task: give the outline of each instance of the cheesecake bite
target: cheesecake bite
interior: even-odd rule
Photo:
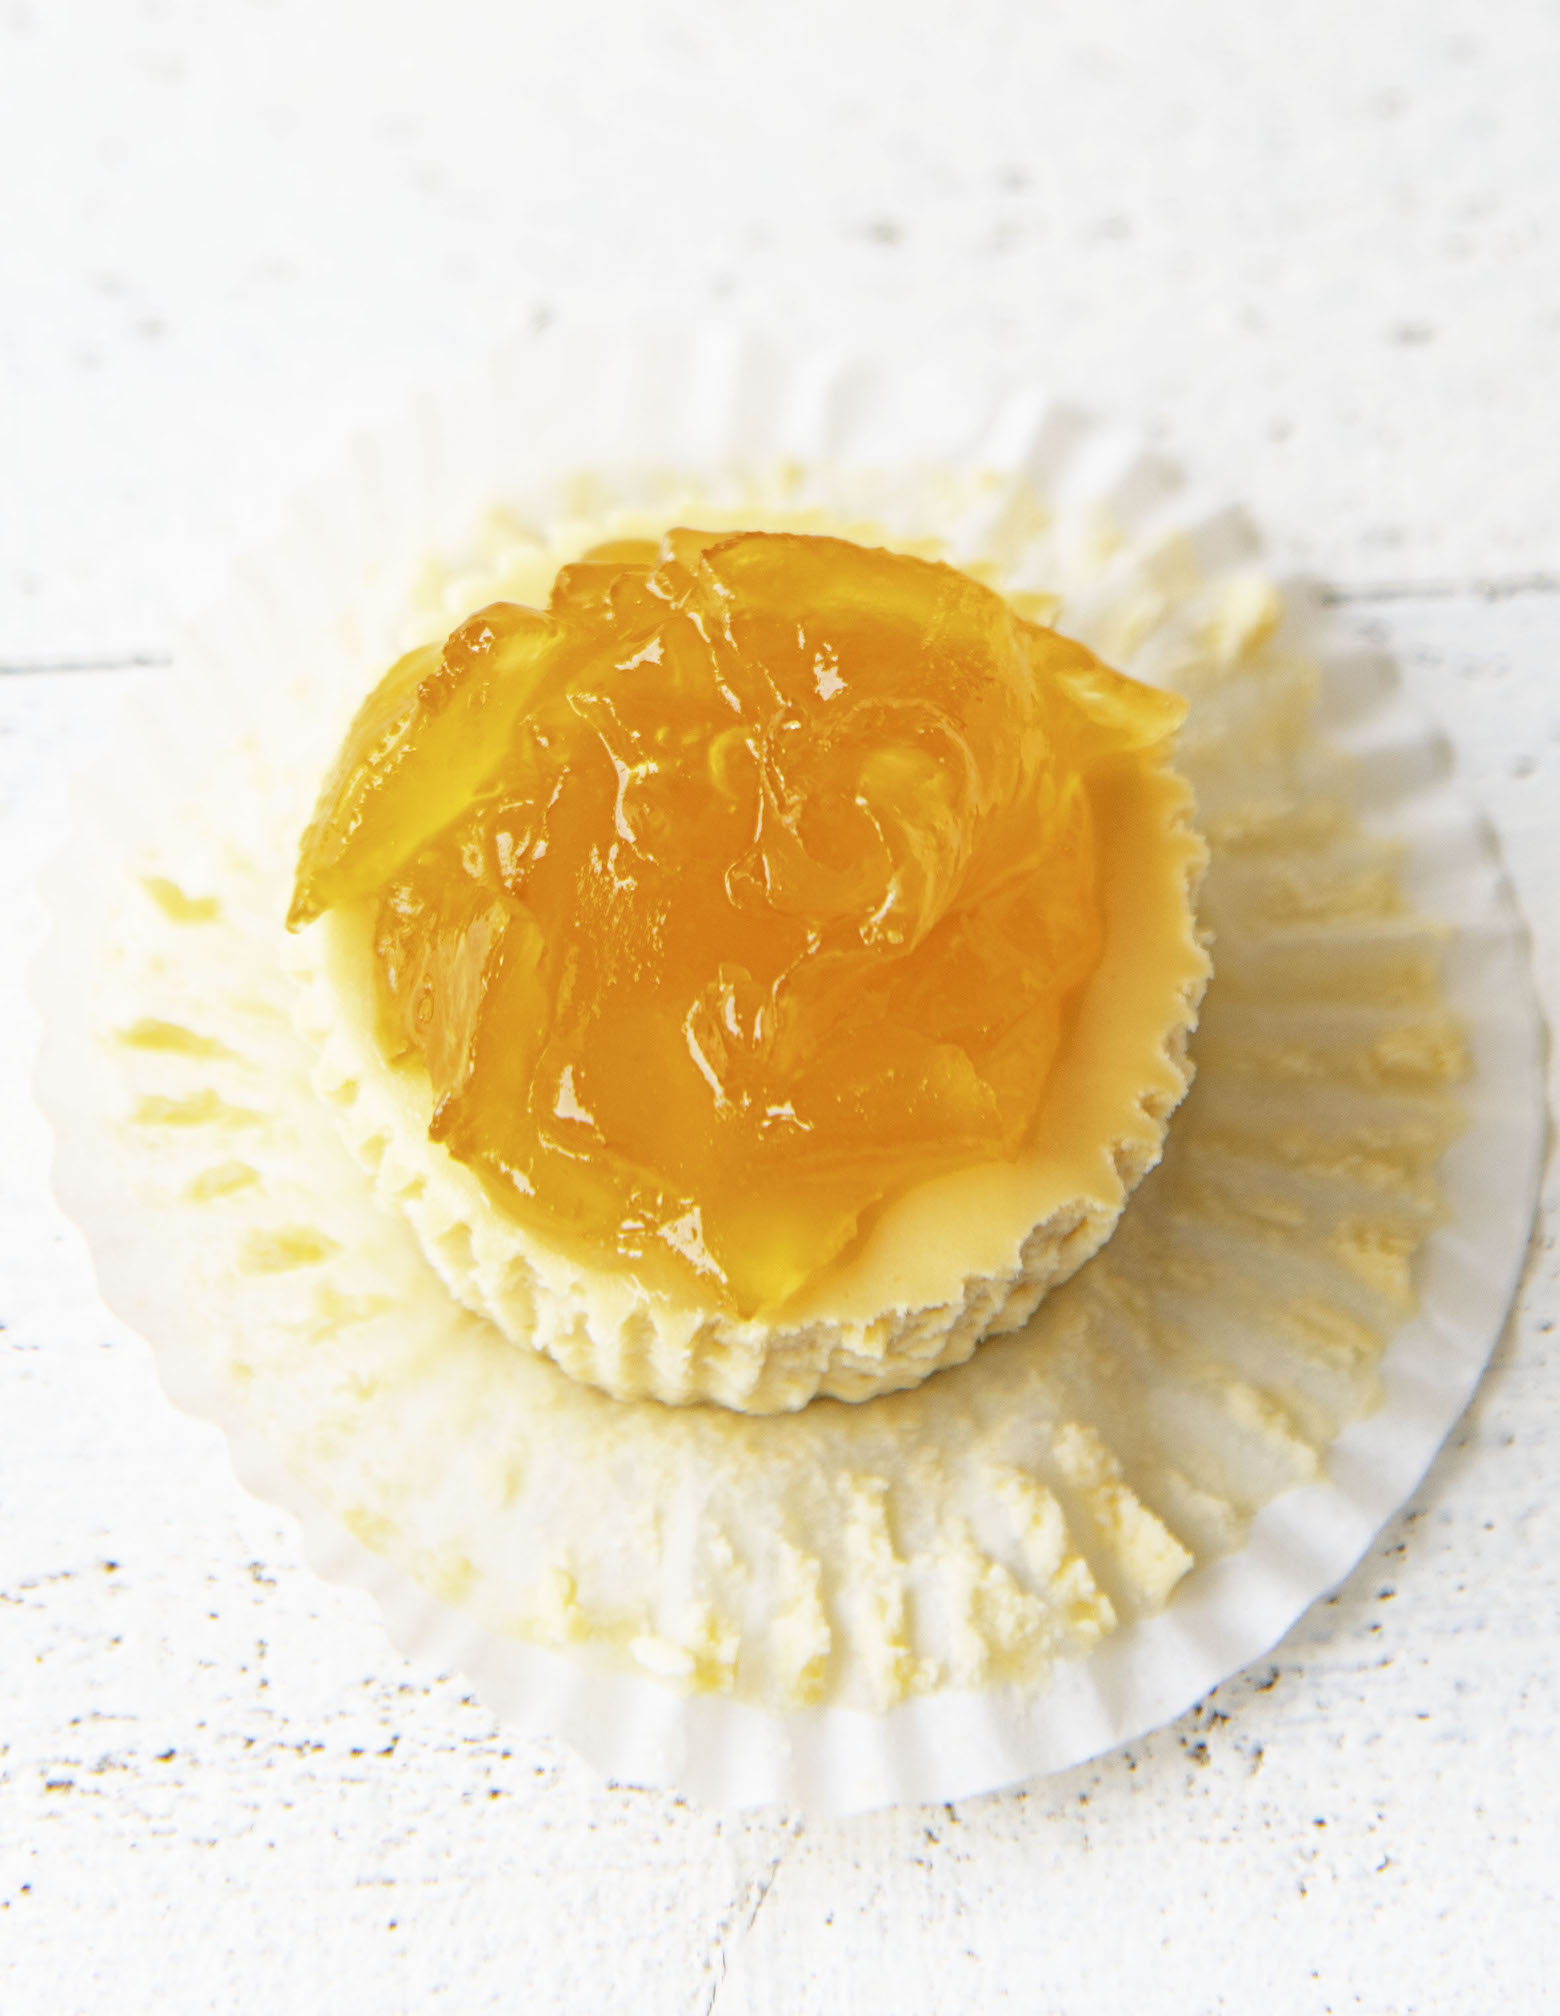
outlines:
[[[1191,906],[1203,855],[1168,755],[1185,703],[1128,679],[953,567],[813,534],[678,531],[598,546],[559,573],[546,610],[498,602],[393,667],[356,716],[302,841],[289,924],[318,930],[336,1006],[325,1061],[350,1140],[456,1292],[510,1334],[614,1393],[768,1410],[892,1390],[967,1356],[987,1330],[1014,1327],[1107,1236],[1186,1085],[1185,1042],[1207,972]]]

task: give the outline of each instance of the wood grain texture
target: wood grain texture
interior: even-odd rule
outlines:
[[[19,976],[43,923],[32,879],[65,830],[65,779],[107,738],[135,656],[167,652],[176,616],[350,432],[531,319],[656,300],[727,305],[788,330],[1016,358],[1089,403],[1151,422],[1205,480],[1256,505],[1282,561],[1324,570],[1451,733],[1468,786],[1494,820],[1530,924],[1548,1014],[1560,996],[1560,550],[1558,21],[1542,0],[1270,11],[1219,0],[1196,14],[1145,0],[944,6],[481,8],[202,6],[0,6],[0,187],[25,194],[0,220],[0,664],[110,661],[111,669],[0,675],[0,1683],[0,2009],[28,2016],[84,2011],[885,2011],[1461,2010],[1545,2007],[1560,1886],[1559,1186],[1552,1171],[1524,1292],[1478,1397],[1422,1487],[1355,1574],[1264,1662],[1142,1745],[1016,1795],[804,1828],[783,1814],[724,1820],[660,1795],[609,1788],[561,1750],[508,1738],[456,1682],[393,1654],[366,1599],[318,1584],[288,1523],[237,1489],[218,1435],[166,1406],[147,1349],[101,1310],[81,1241],[47,1199],[47,1133],[25,1090],[34,1026]]]
[[[1192,14],[1163,0],[944,1],[802,0],[784,8],[603,0],[567,7],[371,0],[206,6],[198,0],[9,0],[0,13],[0,180],[8,311],[1,323],[0,660],[165,648],[172,620],[355,429],[539,320],[661,307],[736,312],[807,339],[960,349],[1019,362],[1049,385],[1158,431],[1219,490],[1248,499],[1294,557],[1349,582],[1503,579],[1559,572],[1560,468],[1538,445],[1560,437],[1560,129],[1550,114],[1560,69],[1560,18],[1546,0],[1328,0],[1285,10],[1208,0]]]

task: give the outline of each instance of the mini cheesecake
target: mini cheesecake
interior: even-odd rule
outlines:
[[[404,1215],[451,1291],[510,1337],[614,1395],[769,1412],[900,1389],[971,1355],[984,1335],[1011,1330],[1107,1239],[1189,1083],[1186,1047],[1209,970],[1193,907],[1205,856],[1171,752],[1183,702],[1127,679],[954,568],[826,536],[679,530],[596,547],[559,573],[545,610],[495,603],[394,666],[355,718],[302,840],[292,909],[324,1091],[382,1203]]]

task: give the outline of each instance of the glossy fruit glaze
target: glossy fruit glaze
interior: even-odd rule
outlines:
[[[1070,1012],[1103,947],[1093,785],[1117,765],[1160,756],[1183,703],[1112,673],[1081,646],[1021,618],[999,595],[950,567],[819,536],[677,530],[660,542],[602,545],[559,574],[546,612],[497,603],[394,667],[357,716],[303,840],[291,924],[343,903],[371,903],[382,1043],[391,1060],[422,1061],[432,1085],[432,1135],[485,1178],[498,1204],[568,1253],[743,1314],[775,1311],[847,1248],[885,1202],[939,1173],[1018,1155],[1032,1139]]]

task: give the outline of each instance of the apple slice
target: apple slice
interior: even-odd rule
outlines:
[[[399,659],[358,711],[302,839],[288,928],[299,929],[332,907],[373,892],[468,806],[500,764],[516,718],[536,694],[550,648],[561,632],[554,617],[515,604],[495,603],[474,614],[441,646],[425,646]]]

